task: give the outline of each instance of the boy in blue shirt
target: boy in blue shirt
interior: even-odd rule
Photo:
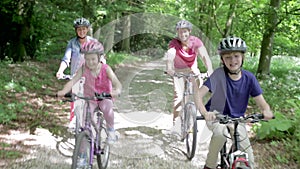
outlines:
[[[205,169],[215,169],[217,166],[218,155],[226,140],[224,135],[224,131],[227,131],[226,125],[212,122],[216,119],[215,113],[216,111],[222,114],[232,117],[241,117],[245,114],[250,96],[253,98],[260,109],[262,114],[264,114],[265,119],[273,119],[273,114],[268,104],[265,100],[262,94],[262,90],[255,76],[250,72],[241,68],[243,64],[247,47],[245,42],[241,38],[229,36],[231,37],[224,38],[219,44],[218,50],[220,55],[223,66],[215,70],[212,74],[200,89],[200,99],[199,108],[201,113],[205,118],[208,127],[213,133],[209,146],[209,150],[204,168]],[[241,140],[240,144],[242,149],[243,150],[248,153],[249,160],[251,169],[254,169],[254,160],[253,151],[248,137],[246,128],[244,124],[240,124],[238,128]],[[209,92],[213,94],[205,106],[203,102],[203,97]]]

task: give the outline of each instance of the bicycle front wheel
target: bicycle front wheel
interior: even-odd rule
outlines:
[[[226,143],[227,142],[225,142],[220,152],[220,165],[219,163],[220,168],[225,169],[229,169],[229,165],[228,161],[229,161],[227,152]]]
[[[197,143],[197,125],[196,114],[197,112],[195,104],[193,102],[189,102],[185,105],[184,110],[184,123],[185,132],[186,136],[185,136],[187,151],[187,156],[190,161],[193,157],[194,157]]]
[[[90,164],[91,157],[90,159],[91,154],[90,151],[91,147],[91,143],[89,137],[89,136],[86,132],[82,132],[75,136],[77,137],[76,140],[75,148],[73,153],[72,162],[72,169],[90,169],[93,167]]]
[[[99,133],[100,135],[98,142],[98,144],[100,151],[98,155],[97,153],[97,162],[99,169],[106,169],[108,164],[110,152],[110,147],[107,141],[108,133],[107,135],[107,130],[105,128],[101,128]]]

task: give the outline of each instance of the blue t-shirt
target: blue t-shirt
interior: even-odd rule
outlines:
[[[212,96],[208,102],[205,107],[209,111],[217,110],[223,112],[224,115],[228,115],[232,117],[241,117],[245,114],[250,96],[255,97],[263,93],[263,92],[255,76],[250,72],[246,70],[242,70],[242,75],[240,79],[235,81],[231,79],[227,73],[224,73],[223,68],[219,68],[217,72],[216,69],[213,74],[204,83],[205,86],[207,86],[212,94]],[[223,76],[226,80],[226,81],[219,78]],[[212,101],[218,102],[213,104]],[[223,73],[222,76],[219,75]]]

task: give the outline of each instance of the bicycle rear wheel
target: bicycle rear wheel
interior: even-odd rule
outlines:
[[[106,169],[108,164],[110,152],[110,147],[107,141],[108,133],[107,135],[107,130],[105,128],[101,128],[99,133],[100,135],[98,142],[99,141],[98,145],[100,150],[99,154],[97,154],[97,160],[98,168],[101,169]]]
[[[187,150],[187,156],[190,161],[193,157],[194,157],[197,143],[197,125],[196,114],[197,112],[195,104],[193,102],[189,102],[185,105],[184,110],[184,119],[185,127],[184,125],[186,137],[185,135],[185,137]]]
[[[90,143],[89,135],[85,132],[81,132],[75,137],[77,137],[75,147],[72,158],[72,169],[91,169],[92,167],[90,164],[90,153],[91,145],[90,147],[91,141]]]

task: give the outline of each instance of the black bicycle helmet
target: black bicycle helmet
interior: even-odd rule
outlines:
[[[74,25],[73,23],[74,28],[77,28],[83,26],[89,27],[90,25],[90,24],[89,20],[88,20],[84,18],[79,18],[75,20],[74,21]]]
[[[177,22],[176,26],[176,30],[180,28],[188,28],[190,31],[192,28],[192,24],[188,21],[184,20],[180,20],[182,21]]]
[[[244,41],[240,38],[238,37],[230,36],[226,38],[225,38],[219,43],[219,47],[218,48],[219,54],[225,53],[227,52],[238,51],[244,53],[246,52],[247,48],[245,41]]]

